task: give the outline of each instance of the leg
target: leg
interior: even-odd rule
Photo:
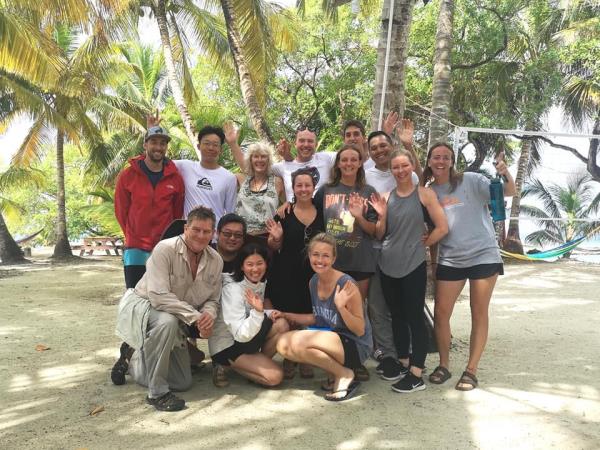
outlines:
[[[147,336],[144,341],[143,349],[134,353],[130,365],[130,373],[136,382],[149,388],[148,398],[158,398],[170,391],[169,381],[176,383],[175,388],[185,388],[191,381],[190,361],[186,346],[185,334],[181,328],[179,320],[173,315],[150,308],[148,323]],[[175,364],[173,373],[171,373],[171,363]],[[175,355],[171,356],[174,351]]]
[[[498,275],[496,274],[492,276],[484,279],[470,280],[470,304],[471,308],[472,324],[470,340],[470,350],[469,361],[467,367],[467,371],[475,375],[476,374],[479,362],[487,341],[489,325],[489,318],[488,311],[492,294]]]
[[[394,343],[394,337],[392,329],[392,319],[382,291],[380,275],[378,270],[370,280],[368,296],[369,317],[371,321],[373,334],[375,339],[376,346],[382,351],[384,357],[398,358],[397,352]]]
[[[307,363],[320,368],[333,375],[335,379],[334,386],[334,391],[346,389],[354,379],[354,374],[352,370],[344,366],[344,350],[339,337],[336,333],[327,331],[320,331],[302,330],[285,333],[279,340],[277,346],[277,351],[285,358],[302,363]]]
[[[437,280],[436,284],[435,295],[434,320],[434,328],[440,360],[439,366],[449,369],[449,354],[451,338],[450,321],[454,306],[457,299],[464,287],[466,280],[450,281]]]
[[[269,357],[262,353],[256,353],[254,354],[245,354],[238,357],[235,361],[231,361],[231,368],[246,378],[259,384],[266,386],[277,386],[283,381],[283,369]]]
[[[271,358],[275,355],[277,342],[282,334],[288,332],[290,328],[288,322],[284,318],[280,318],[275,320],[268,334],[267,335],[266,340],[261,349],[261,352],[269,358]]]
[[[392,328],[397,355],[405,366],[408,366],[409,360],[410,336],[408,325],[403,316],[401,304],[402,299],[398,297],[401,290],[399,279],[387,276],[384,272],[380,272],[381,278],[381,285],[385,300],[391,314]]]
[[[369,284],[370,278],[367,278],[356,282],[358,286],[363,302],[364,302],[367,297],[369,289]]]

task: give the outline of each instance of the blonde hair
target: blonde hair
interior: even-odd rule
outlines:
[[[270,175],[272,171],[272,160],[273,150],[271,145],[267,143],[263,142],[253,142],[248,148],[245,159],[245,172],[247,176],[252,177],[255,175],[253,165],[252,167],[251,159],[253,155],[267,155],[267,175]]]
[[[308,252],[310,253],[315,245],[321,243],[327,244],[331,246],[334,259],[337,255],[336,244],[336,240],[334,236],[325,232],[321,232],[313,237],[310,241],[308,245]]]

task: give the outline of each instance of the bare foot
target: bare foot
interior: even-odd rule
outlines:
[[[342,398],[347,394],[347,390],[354,379],[354,372],[350,369],[344,367],[344,374],[342,377],[336,378],[333,387],[333,392],[330,394],[328,394],[328,397],[333,398]]]

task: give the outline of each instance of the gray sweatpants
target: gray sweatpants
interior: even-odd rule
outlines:
[[[375,341],[375,347],[382,351],[384,357],[390,357],[397,359],[398,357],[392,329],[392,322],[390,313],[382,291],[379,268],[377,267],[376,271],[370,280],[368,294],[368,311],[372,326],[372,330]]]
[[[192,378],[189,357],[186,340],[187,335],[183,323],[172,314],[155,310],[152,306],[149,312],[147,330],[142,349],[134,352],[130,364],[129,373],[137,383],[143,386],[147,386],[149,390],[148,394],[149,398],[156,398],[170,391],[184,391],[190,388],[192,384]]]

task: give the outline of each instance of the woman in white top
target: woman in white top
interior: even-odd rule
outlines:
[[[269,319],[263,305],[268,256],[266,247],[254,243],[245,245],[239,252],[233,274],[223,274],[223,286],[221,300],[221,307],[213,328],[213,333],[209,339],[209,349],[213,362],[231,368],[245,377],[257,383],[267,386],[276,386],[283,380],[283,371],[280,365],[274,362],[272,358],[276,352],[276,344],[281,334],[289,330],[288,322],[283,318]]]

